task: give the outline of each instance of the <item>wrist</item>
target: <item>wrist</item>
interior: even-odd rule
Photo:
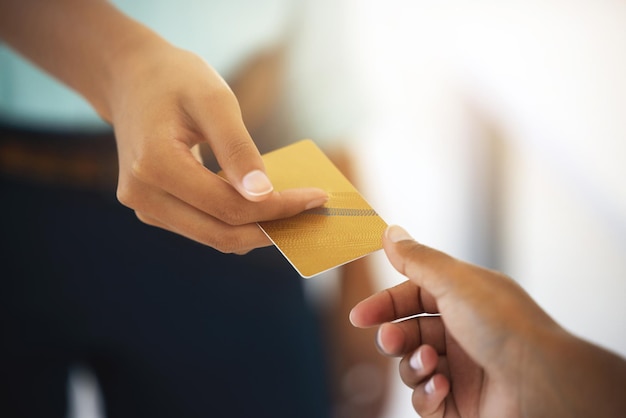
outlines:
[[[525,393],[532,398],[523,403],[529,407],[528,416],[566,416],[577,417],[600,416],[619,416],[626,408],[626,401],[622,393],[626,383],[626,360],[600,347],[590,343],[560,328],[544,334],[529,359],[528,375],[522,380],[533,383],[525,386]]]
[[[101,117],[108,122],[112,123],[116,105],[125,97],[132,87],[136,87],[141,81],[146,79],[147,68],[154,66],[155,56],[165,48],[172,48],[169,43],[148,28],[124,16],[123,18],[126,22],[121,23],[120,31],[123,35],[118,37],[103,54],[101,81],[98,94],[92,104]]]

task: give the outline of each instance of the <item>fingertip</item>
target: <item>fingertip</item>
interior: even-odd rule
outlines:
[[[415,387],[426,378],[434,373],[438,366],[439,362],[439,358],[438,354],[432,346],[428,345],[421,345],[419,348],[403,357],[399,365],[401,377],[404,383],[411,387]]]
[[[353,325],[354,327],[358,327],[358,321],[354,318],[356,317],[355,310],[356,306],[359,306],[357,305],[354,307],[353,307],[349,313],[349,320],[352,326]]]
[[[427,395],[435,397],[439,399],[443,399],[448,394],[449,388],[449,382],[447,378],[442,374],[435,374],[425,384],[423,389],[426,394]]]
[[[324,192],[323,193],[323,194],[318,197],[312,198],[306,205],[304,210],[308,210],[316,208],[322,206],[326,203],[327,203],[329,199],[328,195]]]
[[[435,382],[434,380],[434,376],[430,378],[424,386],[424,392],[428,395],[432,395],[436,390]]]
[[[381,335],[383,326],[379,327],[376,333],[376,337],[375,340],[376,346],[379,352],[384,355],[389,355],[386,350],[382,341]]]
[[[383,323],[378,329],[376,336],[376,345],[381,353],[388,356],[397,356],[402,355],[404,343],[404,335],[400,330],[391,323]]]
[[[390,225],[385,232],[385,238],[392,242],[392,243],[396,243],[402,241],[410,240],[414,240],[410,234],[406,230],[401,227],[397,225]]]
[[[447,254],[416,242],[405,230],[392,224],[386,232],[383,246],[385,254],[393,267],[401,274],[406,277],[416,285],[423,288],[435,297],[453,281],[458,277],[459,273],[455,259]]]
[[[437,366],[439,359],[438,354],[435,349],[435,348],[428,344],[424,344],[416,349],[409,359],[409,366],[419,374],[425,373],[426,374],[432,373]]]
[[[419,415],[426,416],[437,416],[441,409],[444,408],[444,401],[449,392],[449,382],[445,376],[441,374],[436,374],[425,382],[415,387],[412,398],[414,408]]]
[[[370,296],[358,302],[351,310],[349,314],[349,319],[352,325],[359,328],[367,328],[379,324],[371,318],[372,312],[372,306],[367,302],[373,297]]]
[[[360,303],[359,303],[352,308],[349,314],[349,320],[351,324],[355,327],[360,328],[362,328],[361,324],[361,320],[359,312],[359,308]]]
[[[422,373],[424,369],[424,365],[422,357],[423,349],[420,347],[413,353],[409,359],[409,364],[412,369],[418,374]]]

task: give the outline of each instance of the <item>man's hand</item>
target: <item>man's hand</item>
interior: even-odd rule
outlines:
[[[401,356],[400,375],[404,383],[413,389],[413,407],[423,417],[612,416],[621,416],[626,407],[622,392],[626,382],[626,361],[600,348],[572,336],[555,323],[515,282],[499,273],[462,262],[440,252],[417,243],[401,228],[392,225],[387,231],[383,240],[385,251],[393,266],[410,280],[372,296],[356,305],[349,316],[356,327],[379,326],[377,341],[380,350],[387,355]],[[414,316],[425,313],[438,314],[438,316]]]

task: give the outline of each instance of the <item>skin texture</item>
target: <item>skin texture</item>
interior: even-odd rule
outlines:
[[[386,254],[394,267],[409,279],[405,282],[378,293],[358,303],[351,312],[350,319],[355,326],[367,328],[378,326],[377,343],[383,354],[402,357],[399,368],[400,376],[405,384],[413,389],[412,404],[421,417],[587,417],[591,416],[622,417],[626,407],[623,391],[626,386],[626,361],[611,352],[571,335],[551,319],[518,284],[502,274],[460,261],[440,252],[417,243],[401,228],[393,226],[386,231],[383,241]],[[424,313],[434,313],[438,316],[402,319]]]
[[[102,117],[113,125],[116,137],[119,161],[118,198],[121,203],[133,209],[142,222],[175,232],[224,252],[242,253],[271,244],[255,222],[291,216],[308,208],[321,205],[326,201],[326,193],[318,189],[303,189],[275,192],[265,174],[262,159],[243,122],[238,101],[228,85],[209,65],[196,55],[171,45],[157,34],[123,14],[105,0],[60,0],[53,2],[42,0],[1,0],[0,5],[0,38],[14,49],[86,98]],[[203,166],[196,147],[205,143],[215,156],[228,182]]]

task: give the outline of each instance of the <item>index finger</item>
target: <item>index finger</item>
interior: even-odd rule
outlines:
[[[327,199],[327,194],[323,190],[311,188],[294,189],[270,193],[265,201],[256,203],[245,199],[225,180],[205,167],[195,159],[186,143],[182,141],[159,142],[163,146],[155,146],[150,149],[151,154],[136,162],[133,166],[134,176],[143,182],[159,188],[204,212],[230,225],[238,225],[292,216],[303,211],[323,204]],[[121,193],[136,201],[141,197],[138,191],[124,190]]]
[[[436,313],[438,312],[434,298],[414,283],[410,281],[405,282],[377,293],[358,303],[352,310],[350,314],[350,320],[354,326],[363,328],[370,327],[424,313]]]

